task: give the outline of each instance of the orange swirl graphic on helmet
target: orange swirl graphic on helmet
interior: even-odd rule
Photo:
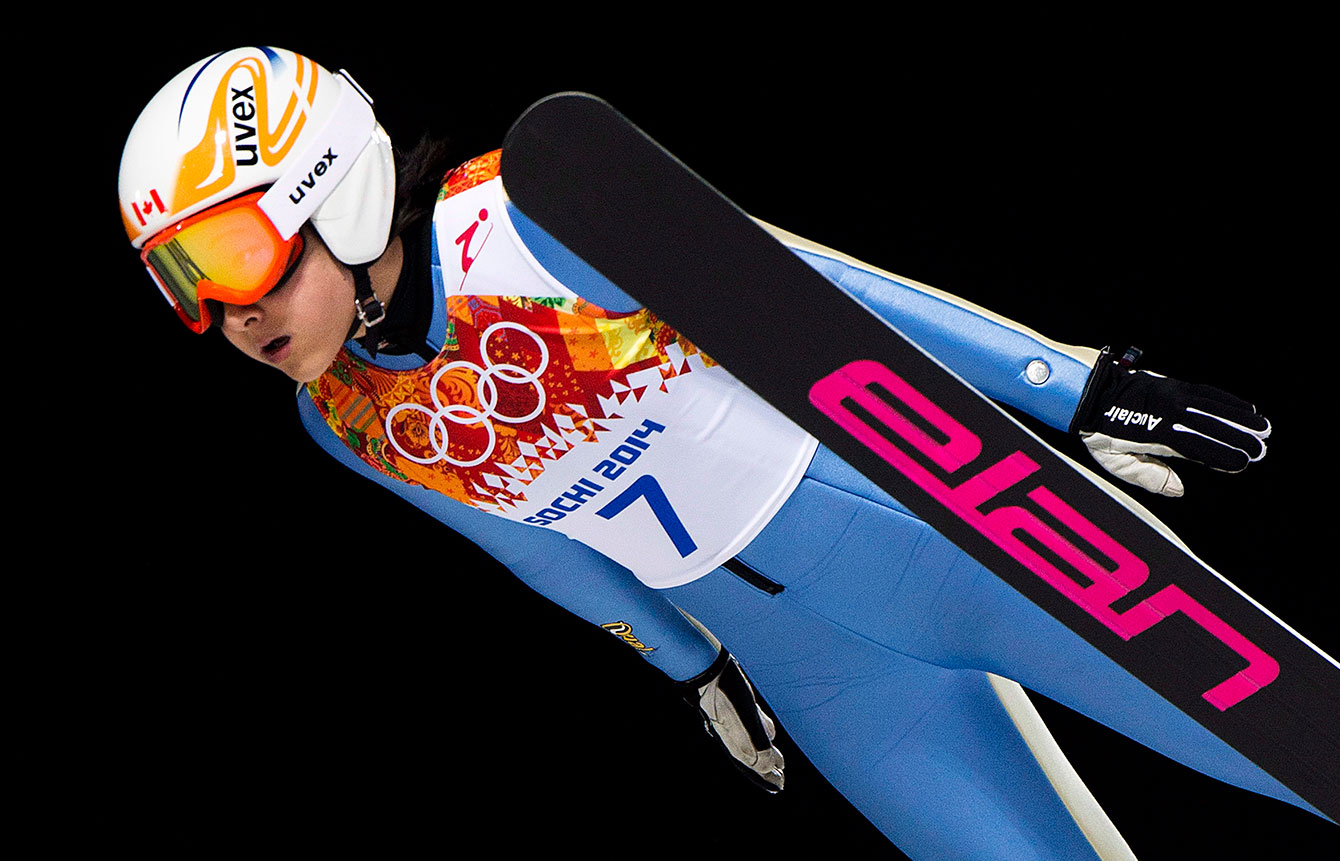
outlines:
[[[296,142],[307,121],[308,108],[314,104],[318,80],[316,63],[300,55],[294,55],[297,61],[291,93],[280,117],[273,124],[269,115],[269,86],[265,66],[259,58],[249,57],[236,62],[224,75],[214,95],[204,133],[199,143],[182,157],[171,211],[179,212],[210,196],[226,189],[235,181],[238,166],[261,162],[272,167],[283,159]],[[252,85],[239,87],[234,84],[234,73],[240,70],[249,73]],[[251,159],[239,161],[238,152]]]

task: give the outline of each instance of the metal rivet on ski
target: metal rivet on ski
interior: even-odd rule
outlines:
[[[1028,364],[1026,368],[1026,376],[1029,382],[1035,385],[1041,385],[1049,379],[1051,370],[1047,363],[1039,359],[1035,359]]]

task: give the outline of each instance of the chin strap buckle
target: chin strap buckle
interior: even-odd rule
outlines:
[[[357,297],[354,302],[357,316],[368,329],[375,327],[385,319],[386,314],[384,304],[374,295],[370,295]]]
[[[361,321],[365,328],[365,333],[361,343],[374,359],[384,343],[376,332],[376,327],[386,319],[385,306],[376,296],[372,288],[367,265],[351,266],[356,296],[354,303],[356,315],[346,340],[354,337]]]

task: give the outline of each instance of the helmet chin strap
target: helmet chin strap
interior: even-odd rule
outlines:
[[[356,293],[355,304],[356,314],[348,334],[346,340],[353,338],[360,325],[367,327],[365,333],[360,342],[369,355],[375,358],[382,344],[378,327],[385,320],[386,314],[384,305],[376,296],[372,288],[368,263],[349,266],[354,280]]]

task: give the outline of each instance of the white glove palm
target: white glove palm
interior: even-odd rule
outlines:
[[[1185,489],[1177,473],[1160,458],[1178,458],[1200,463],[1218,471],[1237,472],[1265,456],[1271,425],[1249,403],[1213,387],[1183,382],[1129,367],[1139,352],[1131,349],[1121,361],[1111,361],[1105,351],[1094,370],[1073,427],[1097,462],[1112,475],[1163,496],[1180,497]]]
[[[784,756],[772,743],[776,733],[774,722],[759,708],[753,690],[735,659],[723,649],[721,655],[709,670],[697,679],[687,683],[690,702],[699,708],[708,731],[718,739],[729,754],[755,782],[770,792],[776,792],[784,788]]]

